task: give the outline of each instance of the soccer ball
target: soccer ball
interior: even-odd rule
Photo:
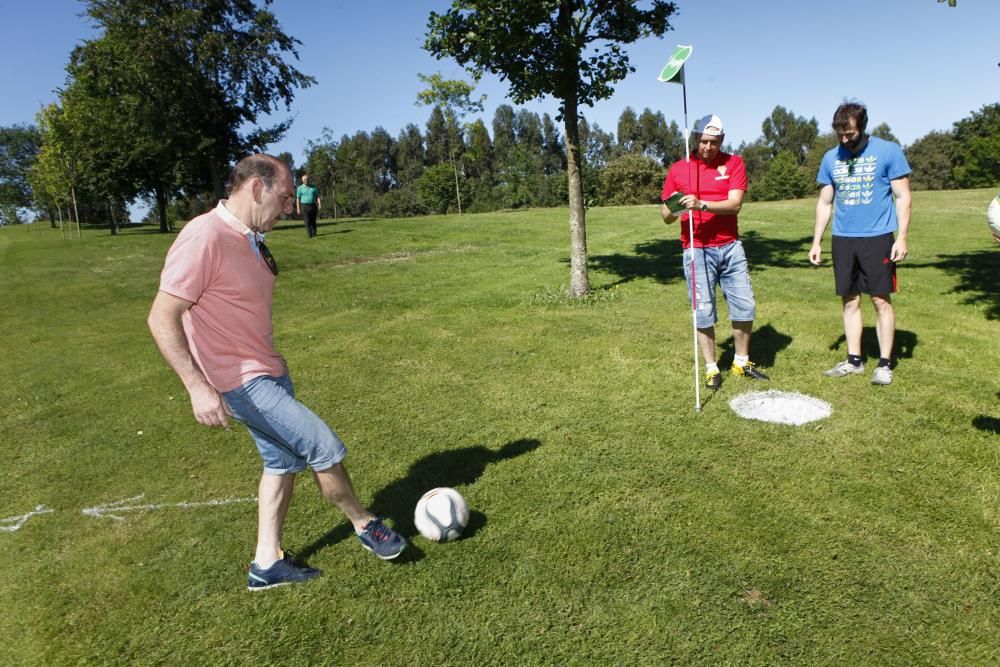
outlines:
[[[444,487],[439,487],[426,492],[417,503],[414,518],[415,526],[422,535],[428,539],[437,542],[444,542],[453,540],[459,537],[468,523],[469,515],[467,504],[463,497],[455,489]]]
[[[992,234],[996,236],[1000,236],[1000,193],[992,200],[987,211],[987,217],[988,225]]]

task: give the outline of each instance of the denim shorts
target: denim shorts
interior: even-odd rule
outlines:
[[[716,286],[720,286],[727,303],[730,320],[740,322],[755,320],[755,300],[751,284],[748,264],[741,241],[737,240],[725,245],[716,247],[695,248],[695,268],[697,280],[697,296],[696,327],[702,329],[714,326],[717,320]],[[692,248],[684,249],[684,274],[687,282],[689,301],[691,297],[691,256]]]
[[[345,457],[346,449],[339,437],[314,413],[294,398],[294,388],[289,375],[279,377],[259,376],[232,390],[222,394],[234,418],[246,426],[253,438],[264,464],[264,473],[277,475],[298,473],[308,467],[320,471],[333,467]]]

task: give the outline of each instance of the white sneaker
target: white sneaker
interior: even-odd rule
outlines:
[[[888,385],[892,383],[893,377],[892,370],[887,366],[882,366],[876,368],[872,376],[871,383],[874,385]]]
[[[830,377],[842,377],[847,375],[863,373],[864,369],[863,364],[855,366],[844,360],[823,373],[824,375]]]

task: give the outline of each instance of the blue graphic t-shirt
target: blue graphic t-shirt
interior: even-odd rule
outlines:
[[[858,155],[853,155],[841,145],[830,150],[824,155],[816,180],[822,185],[833,185],[835,189],[833,235],[849,237],[869,237],[895,232],[899,226],[890,181],[907,176],[911,170],[899,145],[874,137],[869,137],[867,145]]]

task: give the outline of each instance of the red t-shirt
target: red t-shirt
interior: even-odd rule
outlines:
[[[708,202],[727,200],[729,190],[747,191],[747,179],[745,165],[741,157],[720,152],[711,166],[692,153],[690,162],[683,160],[674,163],[669,169],[663,185],[661,199],[665,200],[676,191],[694,195],[700,200]],[[737,216],[717,214],[695,209],[693,216],[695,239],[694,247],[712,247],[724,245],[738,239]],[[681,241],[684,248],[690,247],[687,211],[681,213]]]

